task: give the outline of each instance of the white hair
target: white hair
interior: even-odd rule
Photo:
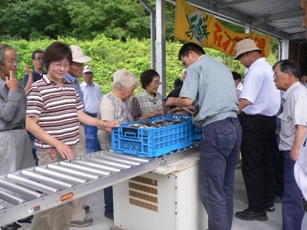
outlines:
[[[114,89],[119,89],[122,87],[126,89],[129,89],[133,87],[137,87],[139,86],[139,82],[137,78],[134,74],[123,69],[116,71],[113,75],[113,81],[112,85]]]

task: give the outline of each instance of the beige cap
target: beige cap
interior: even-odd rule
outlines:
[[[92,59],[91,57],[84,55],[83,51],[79,46],[73,45],[68,46],[70,47],[72,54],[72,58],[73,60],[71,61],[78,63],[85,63],[91,61]]]
[[[242,54],[247,53],[245,52],[256,51],[260,51],[261,54],[262,50],[257,47],[255,43],[252,39],[245,39],[240,41],[239,41],[236,46],[236,52],[235,59],[236,59]]]

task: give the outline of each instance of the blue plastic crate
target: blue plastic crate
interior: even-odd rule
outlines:
[[[192,131],[191,122],[187,121],[184,121],[181,123],[168,126],[164,126],[159,128],[141,128],[131,127],[131,124],[140,124],[140,121],[132,122],[121,124],[119,128],[112,128],[112,149],[117,152],[131,154],[146,157],[157,157],[169,153],[169,152],[185,148],[192,144]],[[161,119],[161,117],[156,117],[146,121],[151,121]]]
[[[91,153],[97,151],[101,150],[100,149],[100,145],[98,140],[97,135],[95,135],[91,137],[86,137],[86,147],[87,153]]]
[[[184,114],[172,114],[168,115],[164,115],[163,118],[166,119],[172,119],[176,120],[189,121],[191,122],[192,130],[192,140],[195,141],[199,141],[201,138],[202,128],[198,128],[195,124],[192,123],[192,117],[190,115]]]
[[[96,126],[84,125],[84,128],[86,136],[97,135],[98,128]]]
[[[199,141],[201,138],[202,129],[197,127],[195,124],[192,124],[192,139],[195,141]]]

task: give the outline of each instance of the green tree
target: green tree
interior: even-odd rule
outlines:
[[[1,26],[2,30],[2,35],[8,35],[12,37],[25,39],[29,40],[34,34],[36,39],[37,38],[44,36],[52,38],[56,38],[60,35],[65,34],[69,32],[69,27],[66,27],[66,25],[70,25],[70,19],[67,13],[67,11],[63,6],[63,1],[59,0],[47,1],[49,0],[44,0],[36,1],[38,0],[18,1],[14,2],[10,2],[6,8],[1,8],[0,11],[1,16],[0,21]]]
[[[84,1],[66,0],[64,5],[67,5],[68,13],[71,18],[72,36],[86,39],[90,39],[99,34],[104,34],[108,37],[116,39],[121,39],[123,40],[128,37],[136,37],[138,38],[147,37],[149,33],[149,29],[148,24],[149,18],[146,14],[146,10],[138,1],[124,0],[116,0],[110,1],[106,0],[94,1]]]
[[[25,1],[21,0],[10,1],[0,0],[0,12],[1,16],[0,21],[0,35],[2,39],[12,38],[32,40],[48,37],[55,40],[58,36],[71,36],[82,40],[91,39],[101,34],[114,39],[120,39],[124,41],[129,37],[141,39],[150,37],[150,18],[149,13],[141,3],[137,0],[89,0],[85,1],[81,0],[29,0]],[[170,4],[166,4],[166,16],[167,20],[166,25],[167,33],[167,37],[171,39],[173,32],[173,24],[175,12],[174,6]],[[154,10],[155,6],[155,0],[148,0],[148,3]]]

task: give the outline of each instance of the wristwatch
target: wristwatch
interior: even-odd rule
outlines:
[[[106,126],[106,122],[108,121],[104,120],[103,119],[102,129],[105,130]]]

